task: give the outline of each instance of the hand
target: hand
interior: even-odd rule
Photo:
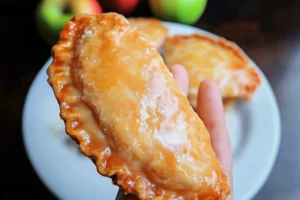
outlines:
[[[212,146],[221,165],[223,170],[229,179],[229,183],[231,187],[231,194],[233,190],[232,175],[232,161],[229,138],[225,122],[224,115],[223,105],[222,100],[219,89],[217,85],[214,81],[210,80],[206,80],[201,83],[198,91],[197,112],[200,117],[204,123],[210,134]],[[188,91],[188,75],[186,71],[183,66],[179,65],[175,65],[170,70],[174,77],[174,78],[182,90],[187,97]],[[117,195],[116,200],[137,200],[136,196],[130,195],[125,195],[120,189]],[[233,200],[232,194],[227,200]]]

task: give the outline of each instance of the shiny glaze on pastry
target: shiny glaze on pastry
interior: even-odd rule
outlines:
[[[165,27],[160,20],[153,18],[142,18],[138,17],[140,18],[129,18],[128,20],[130,24],[138,29],[143,37],[145,37],[152,45],[158,49],[163,45],[166,38],[168,34],[168,28]]]
[[[65,122],[67,134],[78,143],[83,154],[91,158],[96,165],[98,172],[104,176],[111,177],[125,192],[134,194],[140,199],[146,199],[165,200],[169,199],[188,200],[225,200],[230,192],[226,177],[222,170],[211,146],[209,134],[203,123],[191,107],[188,101],[173,78],[156,49],[142,37],[136,29],[132,28],[123,16],[113,13],[98,15],[91,15],[83,14],[77,16],[67,23],[61,34],[59,42],[53,47],[53,61],[47,71],[49,77],[48,81],[52,87],[60,106],[60,116]]]
[[[175,64],[181,64],[187,69],[190,81],[189,84],[189,93],[188,97],[193,107],[196,108],[197,94],[200,82],[206,79],[212,79],[216,81],[220,88],[223,98],[231,98],[229,99],[239,98],[250,99],[261,82],[259,74],[251,64],[248,59],[237,45],[222,38],[216,39],[205,35],[197,34],[191,35],[177,35],[166,39],[164,54],[164,59],[168,68]]]

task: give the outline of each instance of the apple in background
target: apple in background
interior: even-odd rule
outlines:
[[[152,11],[155,16],[163,20],[177,22],[187,24],[194,24],[201,16],[204,12],[207,2],[207,0],[149,0],[149,4]]]
[[[139,0],[111,0],[113,1],[115,6],[116,12],[118,12],[124,15],[128,15],[132,12],[134,11],[134,10],[137,6],[139,2]]]
[[[140,1],[141,0],[99,0],[99,1],[103,8],[103,10],[107,11],[111,11],[119,13],[127,16],[133,12],[134,10],[138,5]]]
[[[81,13],[89,13],[93,14],[102,13],[102,9],[99,3],[95,0],[42,0],[38,6],[36,12],[36,18],[37,26],[38,30],[43,38],[52,46],[59,38],[59,34],[62,29],[69,20],[75,15]]]

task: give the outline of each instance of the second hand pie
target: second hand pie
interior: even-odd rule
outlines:
[[[123,16],[115,13],[109,13],[98,15],[78,15],[68,22],[63,30],[59,41],[53,48],[53,61],[47,71],[49,77],[48,82],[52,87],[60,107],[60,116],[65,122],[67,134],[78,143],[83,154],[91,158],[97,167],[98,172],[104,176],[112,177],[115,183],[121,187],[125,193],[131,193],[144,200],[152,199],[159,200],[171,199],[186,200],[225,200],[230,193],[226,175],[223,172],[210,143],[210,137],[203,123],[193,109],[168,70],[157,50],[134,29]]]
[[[197,97],[199,84],[204,80],[211,79],[217,82],[220,88],[224,102],[240,98],[246,99],[250,99],[260,84],[261,80],[259,74],[249,61],[240,48],[235,44],[222,38],[218,39],[200,34],[194,34],[192,35],[177,35],[167,38],[166,40],[164,52],[164,59],[168,67],[170,67],[175,64],[180,64],[185,67],[189,75],[189,92],[188,97],[193,108],[196,108]]]

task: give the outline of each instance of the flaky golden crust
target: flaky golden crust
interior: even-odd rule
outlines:
[[[222,38],[214,38],[206,35],[198,34],[194,34],[192,35],[177,35],[166,39],[164,54],[164,59],[168,67],[170,67],[175,64],[180,64],[186,67],[189,75],[190,82],[189,95],[189,99],[194,109],[196,106],[197,93],[200,82],[206,79],[213,79],[219,84],[223,98],[238,98],[251,99],[255,91],[260,84],[261,80],[259,74],[241,49],[234,43]]]
[[[160,49],[163,45],[166,38],[169,32],[167,27],[163,26],[162,22],[160,20],[153,18],[143,18],[139,17],[137,18],[129,18],[128,20],[131,25],[137,28],[140,32],[151,44],[152,45],[158,49]]]
[[[230,192],[226,177],[221,168],[210,143],[209,135],[204,125],[192,108],[173,78],[156,49],[149,44],[136,30],[132,28],[123,16],[113,13],[98,15],[78,15],[67,23],[61,34],[59,42],[53,47],[53,61],[47,71],[49,77],[48,82],[52,87],[60,107],[60,116],[65,122],[67,134],[78,143],[83,154],[91,158],[97,167],[98,172],[104,176],[111,177],[125,192],[134,194],[140,199],[148,200],[152,199],[159,200],[175,199],[188,200],[225,200]]]

